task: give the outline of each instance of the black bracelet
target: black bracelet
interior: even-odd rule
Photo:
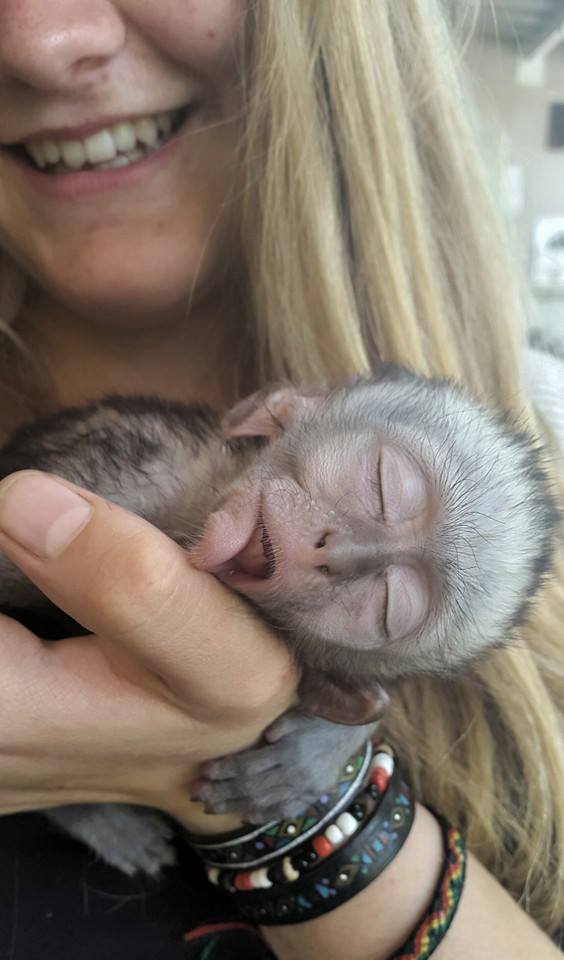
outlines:
[[[237,892],[236,901],[238,912],[246,919],[262,925],[294,924],[316,918],[346,902],[371,883],[386,867],[400,850],[411,829],[414,815],[414,806],[410,790],[401,778],[397,765],[384,794],[362,827],[345,845],[317,863],[310,864],[295,881],[278,884],[272,888]]]
[[[408,785],[402,780],[393,749],[386,744],[376,742],[373,760],[369,749],[351,758],[341,776],[338,787],[332,793],[333,806],[327,811],[328,797],[324,797],[308,811],[312,816],[212,837],[192,836],[193,844],[204,858],[209,880],[234,895],[234,903],[241,917],[256,924],[271,926],[301,923],[330,912],[356,895],[380,875],[403,846],[414,820],[414,802]],[[462,835],[439,814],[431,810],[442,828],[445,864],[430,907],[408,939],[390,960],[425,960],[432,955],[449,928],[457,909],[464,883],[466,867],[466,849]],[[269,844],[262,843],[268,835]]]
[[[272,822],[258,827],[242,829],[208,837],[185,832],[188,841],[205,862],[208,868],[249,870],[280,858],[284,854],[288,854],[314,836],[341,813],[357,796],[370,772],[373,755],[373,745],[369,740],[359,753],[351,756],[342,770],[336,786],[324,794],[306,809],[300,817]]]
[[[385,868],[401,848],[413,823],[414,803],[408,786],[402,781],[393,749],[385,743],[375,743],[375,756],[371,759],[370,748],[350,760],[341,776],[340,786],[333,793],[333,806],[327,811],[324,803],[314,804],[312,820],[306,817],[208,838],[192,836],[192,844],[204,859],[208,880],[234,895],[234,904],[242,918],[264,925],[274,925],[304,922],[334,909],[368,886]],[[294,828],[290,832],[298,836],[288,836],[287,826]]]
[[[197,849],[203,857],[208,878],[213,884],[224,887],[229,893],[266,889],[299,879],[301,873],[345,845],[373,815],[386,792],[395,764],[395,757],[392,748],[385,744],[378,744],[378,751],[372,759],[368,750],[351,786],[320,819],[304,817],[291,821],[283,821],[254,829],[250,834],[240,835],[226,841],[226,837],[198,838]],[[290,842],[287,836],[289,825],[299,835]],[[261,849],[260,856],[252,846],[254,842]],[[230,859],[233,842],[236,856]],[[214,860],[210,859],[208,851],[214,851]],[[355,767],[349,762],[343,774],[350,766]],[[246,852],[246,858],[242,859],[242,852]]]

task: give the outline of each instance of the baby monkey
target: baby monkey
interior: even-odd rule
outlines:
[[[19,430],[0,453],[0,476],[29,467],[60,475],[144,517],[186,548],[193,563],[245,597],[289,645],[302,669],[298,707],[273,724],[259,746],[207,765],[195,791],[210,812],[237,812],[255,822],[295,815],[334,781],[343,762],[361,744],[388,703],[387,686],[396,678],[416,673],[451,674],[487,651],[508,641],[549,569],[558,513],[535,443],[500,414],[486,409],[448,382],[422,378],[394,365],[381,365],[372,377],[355,379],[335,389],[276,386],[241,401],[221,420],[210,409],[165,402],[155,398],[114,397],[62,413]],[[140,808],[103,805],[62,808],[49,814],[121,870],[155,872],[172,857],[164,821]],[[6,612],[48,615],[49,603],[5,558],[0,558],[0,607]],[[77,632],[61,614],[61,635]]]

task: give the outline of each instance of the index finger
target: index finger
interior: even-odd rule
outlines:
[[[192,568],[184,551],[157,529],[136,516],[62,479],[33,471],[21,471],[0,482],[0,548],[34,582],[45,595],[87,629],[124,648],[141,659],[173,689],[197,702],[222,705],[248,703],[250,710],[272,699],[281,701],[281,711],[290,699],[295,673],[289,654],[280,642],[240,599],[208,575]]]

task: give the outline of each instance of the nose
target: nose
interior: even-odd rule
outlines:
[[[42,90],[60,92],[75,91],[96,81],[107,64],[122,48],[125,38],[125,22],[112,0],[2,0],[0,7],[0,79],[14,79],[31,87]]]
[[[390,545],[376,542],[374,537],[360,536],[347,532],[346,534],[332,533],[325,536],[317,543],[314,549],[306,549],[305,555],[300,558],[302,564],[313,567],[338,579],[346,579],[371,573],[382,572],[392,560]]]

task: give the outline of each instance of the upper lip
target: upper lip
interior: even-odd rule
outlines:
[[[161,113],[168,113],[188,107],[191,103],[186,102],[178,106],[150,109],[132,114],[116,114],[93,120],[86,121],[80,124],[55,127],[46,127],[26,134],[22,137],[9,142],[3,142],[1,146],[20,146],[36,140],[55,139],[82,139],[101,130],[112,126],[118,123],[129,122],[131,123],[149,117],[156,116]]]
[[[271,539],[263,518],[262,512],[259,512],[258,526],[261,531],[261,540],[263,549],[264,557],[266,561],[265,579],[270,579],[275,571],[276,567],[276,561],[275,554]]]

